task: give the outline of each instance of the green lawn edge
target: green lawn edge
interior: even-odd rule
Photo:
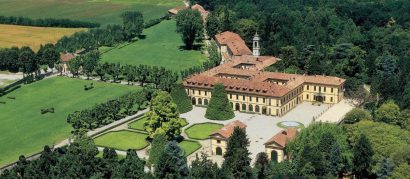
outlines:
[[[141,134],[146,135],[148,138],[148,134],[146,133],[141,132],[137,131],[127,130],[123,129],[125,130],[114,131],[110,131],[101,135],[97,136],[98,137],[93,138],[94,140],[105,135],[112,133],[125,132],[129,132]],[[125,151],[127,150],[117,148],[115,147],[102,145],[96,144],[94,144],[98,147],[102,147],[106,148],[105,147],[114,149],[120,151]],[[130,150],[141,150],[146,148],[151,144],[145,139],[144,138],[145,143],[147,144],[142,147],[133,149]]]
[[[221,126],[221,128],[225,125],[217,123],[209,122],[205,122],[203,123],[197,123],[190,126],[184,130],[185,134],[190,138],[188,139],[200,140],[204,140],[208,139],[208,137],[206,138],[199,138],[190,136],[189,132],[188,132],[191,128],[196,126],[198,125],[211,124]]]

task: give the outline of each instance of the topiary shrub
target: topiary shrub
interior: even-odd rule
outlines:
[[[205,117],[212,120],[226,120],[231,119],[235,116],[228,99],[227,97],[227,93],[223,84],[216,84],[214,87],[210,101],[206,111]]]
[[[182,84],[176,84],[172,87],[171,92],[171,96],[173,100],[177,105],[177,108],[180,113],[185,113],[191,111],[193,108],[190,100],[189,99],[187,94]]]
[[[41,110],[41,114],[52,113],[54,113],[54,108],[52,107],[50,108],[42,108]]]

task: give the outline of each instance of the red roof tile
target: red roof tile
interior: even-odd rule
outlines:
[[[236,120],[227,124],[223,127],[217,131],[211,134],[211,136],[216,135],[220,135],[226,139],[228,139],[232,134],[236,126],[237,127],[242,128],[246,128],[247,126],[243,123],[238,120]]]
[[[236,56],[245,55],[251,55],[252,53],[252,51],[246,46],[245,42],[238,34],[228,31],[215,35],[215,38],[218,43],[223,45],[227,45],[232,54]]]
[[[61,52],[60,57],[61,61],[63,62],[67,62],[74,58],[75,58],[75,54],[71,53],[64,53],[66,54],[62,53]]]
[[[275,135],[264,144],[265,145],[269,145],[273,143],[275,143],[282,147],[285,147],[287,144],[288,143],[297,136],[298,132],[296,128],[288,128],[284,130],[283,130]]]

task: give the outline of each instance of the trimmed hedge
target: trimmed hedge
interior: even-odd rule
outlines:
[[[187,94],[182,84],[175,84],[172,88],[170,93],[173,100],[176,104],[177,106],[178,112],[183,113],[185,113],[191,111],[193,108],[190,100],[189,99]]]
[[[235,116],[228,99],[227,97],[227,93],[223,84],[216,84],[214,87],[210,101],[206,111],[205,117],[212,120],[227,120],[231,119]]]

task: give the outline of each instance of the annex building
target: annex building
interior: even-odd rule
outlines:
[[[256,34],[253,40],[253,50],[251,51],[240,36],[232,32],[223,32],[215,36],[222,58],[221,65],[199,74],[189,76],[183,82],[186,91],[191,100],[193,105],[208,105],[214,85],[220,83],[225,86],[232,109],[237,111],[255,113],[276,116],[282,116],[295,107],[303,101],[327,103],[339,103],[344,97],[344,87],[345,79],[330,76],[318,75],[309,75],[291,74],[275,72],[268,72],[264,71],[265,68],[274,64],[281,59],[271,56],[260,56],[259,36]]]

